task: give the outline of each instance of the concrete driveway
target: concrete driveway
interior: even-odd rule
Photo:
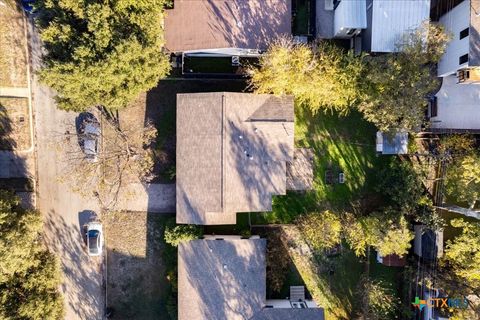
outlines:
[[[102,319],[104,304],[104,297],[102,285],[102,279],[103,275],[101,258],[90,258],[87,254],[82,235],[82,226],[85,221],[85,212],[93,211],[98,212],[99,208],[95,199],[84,199],[70,191],[68,187],[56,181],[62,169],[59,154],[51,146],[51,137],[54,132],[66,132],[65,123],[73,122],[76,114],[64,112],[57,109],[53,98],[53,92],[40,84],[35,76],[32,85],[37,147],[38,195],[37,206],[44,215],[45,225],[45,240],[49,248],[59,255],[64,274],[64,279],[61,289],[64,295],[66,311],[65,319],[71,320],[82,319]],[[39,68],[41,47],[37,33],[30,27],[30,40],[32,51],[32,62],[34,70]]]
[[[457,79],[455,75],[451,75],[443,78],[442,87],[436,95],[438,110],[437,116],[431,118],[431,124],[432,128],[443,129],[480,129],[480,84],[476,83],[468,84],[457,84]]]

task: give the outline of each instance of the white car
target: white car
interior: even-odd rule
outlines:
[[[88,254],[91,256],[99,256],[102,254],[103,244],[103,235],[102,224],[98,222],[92,222],[87,225],[87,230],[86,234]]]

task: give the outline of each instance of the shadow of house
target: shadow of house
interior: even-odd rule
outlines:
[[[31,177],[27,167],[26,159],[19,154],[13,151],[17,146],[17,142],[12,135],[15,128],[11,118],[8,114],[6,109],[0,102],[0,189],[3,189],[13,191],[20,198],[22,207],[29,209],[34,208],[34,198],[33,194],[34,188],[34,182]]]
[[[271,41],[283,35],[292,35],[292,7],[291,0],[234,0],[230,1],[216,0],[200,0],[198,1],[182,1],[175,3],[174,8],[167,11],[165,22],[166,48],[176,56],[175,60],[177,63],[181,60],[182,73],[189,77],[195,76],[202,77],[214,76],[219,77],[241,77],[245,75],[244,66],[257,63],[258,58],[267,47]]]

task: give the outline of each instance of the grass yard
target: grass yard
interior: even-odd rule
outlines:
[[[167,270],[171,268],[168,264],[174,259],[163,239],[164,226],[171,217],[167,215],[151,214],[144,212],[112,212],[107,215],[104,222],[106,229],[107,266],[108,276],[107,280],[108,306],[114,309],[113,319],[170,319],[166,309],[172,289],[167,277]]]
[[[375,150],[375,127],[363,119],[358,112],[353,112],[344,117],[320,113],[314,116],[308,111],[297,108],[295,123],[295,141],[297,147],[312,148],[315,154],[314,165],[314,190],[304,193],[289,192],[286,196],[275,196],[273,200],[273,212],[257,213],[252,214],[252,224],[279,223],[291,223],[298,215],[306,212],[328,208],[335,209],[348,209],[354,201],[358,201],[364,206],[375,206],[379,200],[375,195],[374,188],[377,177],[376,173],[388,163],[389,156],[377,156]],[[335,181],[341,171],[345,175],[345,183],[340,183],[326,184],[325,177],[327,171],[331,172]]]
[[[26,98],[0,98],[0,150],[15,150],[20,151],[29,149],[31,145],[30,132],[28,101]]]
[[[27,54],[25,48],[26,41],[25,36],[25,27],[22,9],[17,6],[15,1],[8,1],[1,7],[0,14],[0,86],[11,87],[27,87]]]
[[[146,94],[146,99],[144,103],[145,113],[145,121],[150,121],[154,124],[158,131],[158,135],[155,150],[155,161],[154,174],[158,177],[156,182],[171,182],[175,180],[175,164],[176,142],[176,97],[177,93],[214,92],[219,92],[223,91],[230,92],[241,92],[245,90],[247,85],[245,81],[241,80],[215,80],[202,79],[198,80],[166,80],[160,81],[158,85]]]

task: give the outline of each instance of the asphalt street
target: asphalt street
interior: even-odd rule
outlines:
[[[71,320],[80,319],[102,319],[104,307],[104,294],[102,284],[102,263],[101,258],[92,258],[87,255],[86,247],[84,243],[82,225],[87,221],[92,212],[99,212],[99,207],[94,197],[86,199],[73,192],[64,184],[60,182],[59,178],[64,170],[62,152],[55,145],[55,136],[66,131],[68,126],[72,124],[77,114],[58,110],[53,99],[54,93],[48,88],[39,83],[35,74],[32,85],[34,113],[35,117],[38,189],[37,207],[43,213],[45,221],[45,239],[49,248],[58,254],[64,274],[64,279],[61,289],[65,298],[65,319]],[[33,70],[38,70],[40,64],[41,44],[37,33],[30,24],[30,41]]]

